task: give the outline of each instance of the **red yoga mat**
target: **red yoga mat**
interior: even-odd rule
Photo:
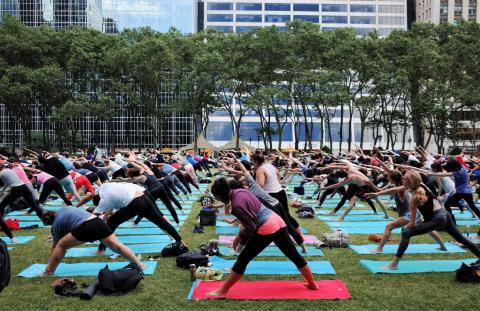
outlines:
[[[241,300],[323,300],[346,299],[351,298],[348,290],[345,284],[339,280],[327,280],[315,281],[320,290],[310,290],[303,285],[304,281],[281,280],[279,281],[251,281],[239,282],[232,287],[225,297],[210,297],[205,294],[219,288],[224,282],[220,281],[210,282],[199,281],[194,284],[191,293],[191,299],[214,299],[221,298]]]

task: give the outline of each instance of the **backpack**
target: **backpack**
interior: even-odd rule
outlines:
[[[6,243],[0,238],[0,293],[9,284],[11,276],[10,263],[10,259],[9,254]]]
[[[350,238],[348,233],[344,232],[341,230],[336,230],[335,232],[331,233],[323,233],[322,236],[322,242],[325,244],[323,245],[331,248],[334,247],[347,247],[350,242]]]
[[[110,295],[114,294],[125,293],[137,287],[137,286],[144,276],[144,274],[140,268],[134,263],[131,263],[121,269],[113,270],[109,270],[108,265],[104,268],[100,270],[98,275],[99,287],[103,294]]]
[[[220,254],[219,248],[218,245],[218,240],[213,239],[208,242],[208,243],[200,245],[200,250],[201,254],[211,256],[216,256]]]
[[[457,281],[462,282],[476,283],[480,283],[480,261],[475,262],[477,263],[473,263],[468,265],[464,263],[462,263],[461,267],[458,269],[456,271],[455,277]]]
[[[198,215],[200,220],[200,225],[203,226],[215,226],[216,224],[216,210],[212,208],[206,207],[207,208],[202,208],[202,209]]]
[[[301,186],[297,187],[294,187],[293,193],[294,191],[294,193],[299,195],[301,196],[305,194],[305,190],[303,186],[299,187]]]
[[[176,263],[177,267],[183,268],[185,269],[189,269],[191,264],[195,264],[197,268],[201,266],[207,266],[209,262],[209,261],[208,257],[197,252],[185,252],[187,253],[180,254],[176,259]]]
[[[184,245],[178,242],[174,242],[169,244],[162,249],[161,254],[164,257],[172,257],[177,256],[181,254],[185,253],[189,251],[187,247]]]
[[[298,214],[299,218],[314,218],[314,217],[313,213],[307,211],[303,211],[299,213]]]
[[[315,212],[313,208],[307,205],[303,205],[297,209],[296,213],[307,212],[311,213],[312,215],[316,213]]]

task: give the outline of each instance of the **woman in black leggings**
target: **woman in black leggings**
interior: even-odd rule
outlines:
[[[249,262],[253,259],[272,242],[295,264],[307,282],[307,287],[313,290],[318,289],[310,269],[305,260],[299,253],[295,247],[289,235],[284,222],[281,217],[271,210],[262,205],[255,195],[244,189],[238,189],[230,190],[228,181],[224,178],[220,178],[212,185],[212,194],[223,203],[231,205],[231,211],[226,209],[226,213],[231,213],[239,220],[242,225],[242,229],[233,242],[233,248],[236,249],[241,240],[249,240],[238,257],[225,283],[218,289],[207,294],[211,296],[223,296],[227,294],[231,287],[241,279]]]
[[[389,270],[398,268],[398,264],[408,247],[409,243],[411,237],[423,234],[428,233],[434,230],[443,230],[450,234],[454,239],[468,248],[476,256],[480,259],[480,248],[462,234],[455,226],[450,215],[440,204],[436,199],[434,194],[422,182],[421,176],[417,172],[410,171],[405,174],[402,181],[405,187],[408,187],[412,193],[412,198],[410,202],[410,218],[409,222],[404,228],[402,232],[402,238],[397,251],[396,255],[389,264],[382,268]],[[421,223],[415,224],[417,209],[422,214],[424,219]]]
[[[338,177],[337,177],[335,172],[330,172],[326,178],[327,178],[327,182],[325,186],[326,187],[336,184],[339,182]],[[326,199],[328,195],[331,195],[335,193],[335,189],[329,189],[325,191],[324,191],[320,197],[319,200],[319,205],[316,207],[320,208]],[[336,189],[337,192],[344,196],[346,192],[345,187],[342,186]]]

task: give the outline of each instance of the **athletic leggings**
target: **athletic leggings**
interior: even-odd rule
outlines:
[[[243,275],[249,262],[253,259],[273,241],[281,251],[286,256],[295,264],[298,269],[305,267],[307,263],[303,257],[299,253],[291,240],[291,239],[286,228],[284,227],[272,234],[268,235],[263,235],[255,234],[247,243],[239,255],[237,260],[233,266],[232,270],[238,274]]]
[[[449,213],[443,208],[433,212],[432,219],[421,223],[416,224],[414,228],[402,230],[402,238],[396,253],[396,257],[401,258],[408,247],[409,243],[411,237],[423,234],[428,233],[434,230],[444,230],[457,241],[465,246],[480,259],[480,248],[474,244],[471,240],[462,235],[462,234],[455,226]]]
[[[177,214],[172,204],[169,194],[168,195],[169,190],[162,185],[162,186],[150,192],[150,194],[155,202],[158,198],[162,201],[169,211],[174,220],[177,224],[179,223],[179,219]],[[143,216],[139,215],[135,220],[134,223],[137,224],[142,220]]]
[[[282,190],[276,193],[269,193],[269,195],[273,197],[279,201],[280,202],[280,206],[282,209],[282,213],[278,215],[282,216],[282,218],[286,218],[295,229],[296,229],[300,226],[299,225],[295,218],[292,217],[289,212],[288,198],[286,192]]]
[[[180,195],[180,191],[184,193],[186,196],[187,192],[183,186],[181,184],[177,177],[173,175],[169,175],[164,178],[170,189],[171,190],[177,195]]]
[[[29,206],[31,211],[35,211],[36,215],[40,218],[43,213],[43,209],[37,200],[35,200],[31,192],[27,186],[25,184],[10,188],[10,192],[4,199],[0,204],[0,217],[4,217],[5,208],[12,203],[18,198],[23,197]]]
[[[43,183],[43,186],[42,191],[40,195],[39,201],[42,205],[44,203],[50,194],[54,191],[60,196],[66,205],[72,206],[72,202],[68,199],[61,184],[59,182],[57,178],[53,177]]]
[[[290,219],[291,216],[286,214],[280,203],[278,204],[274,206],[272,206],[268,207],[283,219],[287,227],[287,230],[292,237],[298,245],[300,245],[304,243],[304,241],[302,235],[295,229],[298,227],[294,227],[291,222]]]
[[[167,194],[169,199],[181,210],[182,210],[182,207],[180,203],[177,199],[173,194],[168,183],[165,178],[159,180],[162,185],[163,185],[165,190]]]
[[[355,196],[359,197],[361,199],[366,202],[375,213],[376,213],[376,209],[374,203],[369,199],[364,198],[366,197],[361,196],[357,193],[361,190],[359,186],[355,184],[350,184],[347,189],[341,200],[335,209],[335,212],[338,212],[343,206],[347,200],[349,200]]]
[[[455,193],[447,199],[447,200],[444,204],[445,208],[451,216],[455,224],[457,222],[456,221],[451,209],[452,206],[461,206],[460,201],[463,199],[468,205],[471,210],[476,214],[479,219],[480,217],[480,211],[476,206],[474,202],[472,193]],[[463,207],[461,207],[461,210],[463,210]],[[479,233],[480,235],[480,230]]]
[[[182,172],[179,170],[177,170],[172,173],[172,174],[177,177],[177,178],[182,184],[187,191],[188,191],[191,195],[192,191]]]
[[[326,200],[327,196],[332,194],[334,193],[334,189],[329,189],[325,191],[324,191],[320,198],[319,204],[318,207],[321,207],[325,200]],[[338,188],[337,187],[337,192],[338,192],[344,196],[345,196],[346,192],[345,188],[343,186]]]
[[[136,216],[141,216],[147,219],[169,234],[176,242],[180,242],[182,239],[174,227],[164,218],[162,213],[157,207],[153,200],[147,192],[145,194],[132,200],[126,207],[120,209],[107,219],[107,224],[114,232],[118,226]],[[98,249],[103,252],[106,248],[106,247],[102,242]]]
[[[196,181],[193,178],[190,174],[190,173],[187,172],[183,174],[184,177],[187,182],[193,185],[196,189],[200,190],[200,188]]]
[[[122,168],[123,169],[119,169],[112,174],[112,179],[117,179],[115,178],[121,177],[125,178],[126,177],[124,169]]]

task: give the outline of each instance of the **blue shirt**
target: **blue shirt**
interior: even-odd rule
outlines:
[[[192,165],[196,165],[197,163],[197,162],[192,156],[188,155],[185,159]]]
[[[162,169],[165,173],[170,174],[173,172],[173,167],[171,165],[167,164],[166,164],[164,165],[163,165]]]
[[[59,160],[62,164],[68,171],[73,170],[74,170],[74,167],[72,163],[66,158],[62,156],[61,156],[58,158]]]
[[[463,166],[460,170],[452,172],[454,179],[456,191],[458,193],[471,193],[470,180],[468,172]]]
[[[61,238],[75,229],[79,226],[85,221],[93,215],[84,210],[79,208],[69,207],[68,206],[60,209],[56,214],[51,230],[53,241],[58,242]]]
[[[473,171],[473,173],[478,183],[480,183],[480,169],[476,169],[478,170]]]

